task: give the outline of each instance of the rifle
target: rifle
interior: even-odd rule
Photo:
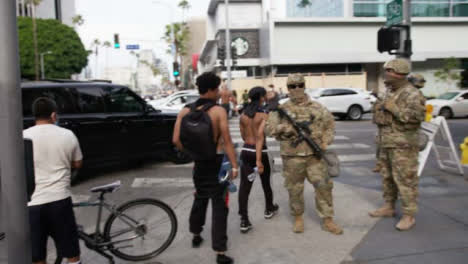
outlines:
[[[308,126],[311,122],[304,122],[298,123],[282,109],[278,107],[279,108],[275,109],[279,114],[281,118],[285,118],[294,128],[298,134],[298,139],[293,144],[293,146],[297,146],[300,142],[305,141],[308,146],[313,150],[315,156],[320,159],[324,157],[324,153],[320,146],[313,140],[308,136],[308,135],[312,134]]]

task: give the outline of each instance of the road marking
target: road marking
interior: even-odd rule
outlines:
[[[191,178],[135,178],[132,184],[132,188],[149,188],[157,186],[158,187],[191,187],[193,186],[193,182]]]
[[[335,135],[335,140],[349,140],[349,137],[337,135]]]
[[[241,137],[232,137],[233,144],[234,143],[243,144],[244,142]],[[273,142],[277,141],[273,138],[267,138],[266,141],[271,143],[272,142]]]
[[[349,162],[366,161],[375,160],[375,154],[354,154],[350,155],[339,155],[338,157],[341,162]],[[282,158],[278,157],[274,159],[274,162],[275,166],[281,166],[283,165]]]
[[[369,145],[357,143],[358,144],[333,144],[328,147],[328,149],[332,150],[345,149],[367,149],[371,147]],[[279,152],[280,150],[280,146],[268,146],[268,151],[271,152]]]

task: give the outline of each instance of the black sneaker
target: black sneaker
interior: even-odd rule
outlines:
[[[234,262],[233,258],[230,257],[223,254],[217,254],[217,256],[216,260],[217,264],[230,264],[234,263]]]
[[[272,210],[265,210],[265,211],[264,215],[265,219],[270,219],[276,214],[279,209],[279,206],[276,204],[274,204]]]
[[[241,219],[240,228],[241,233],[245,233],[249,232],[252,228],[252,225],[248,219]]]
[[[193,239],[192,240],[192,247],[195,248],[199,248],[203,241],[203,238],[199,235],[194,235]]]

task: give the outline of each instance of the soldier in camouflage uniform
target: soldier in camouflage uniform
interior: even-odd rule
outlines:
[[[293,231],[297,233],[302,233],[304,229],[303,215],[304,211],[304,182],[306,178],[315,188],[315,195],[316,207],[318,214],[323,221],[322,226],[323,229],[334,234],[343,234],[342,230],[333,220],[334,215],[332,194],[333,184],[332,180],[328,177],[326,162],[322,159],[317,159],[314,155],[313,150],[308,146],[306,142],[297,142],[297,134],[294,128],[287,120],[280,117],[278,113],[274,111],[270,114],[265,127],[266,134],[277,139],[280,143],[281,154],[283,162],[283,175],[285,179],[284,185],[289,193],[289,200],[291,212],[295,219]],[[309,122],[309,126],[311,133],[310,138],[314,140],[324,150],[331,144],[334,138],[334,118],[331,113],[318,103],[310,100],[305,93],[305,80],[303,76],[299,74],[295,74],[288,77],[287,82],[290,98],[288,102],[278,107],[285,110],[292,118],[298,122]]]
[[[383,195],[385,202],[383,206],[375,211],[368,213],[373,217],[391,217],[395,216],[395,202],[400,194],[403,216],[395,227],[401,231],[408,230],[415,225],[415,215],[417,211],[418,181],[417,171],[418,169],[418,149],[419,135],[418,130],[425,117],[425,101],[421,94],[406,78],[410,70],[410,65],[408,61],[404,59],[393,59],[384,64],[385,74],[385,84],[392,91],[389,95],[385,97],[380,108],[376,110],[374,119],[377,125],[381,128],[380,139],[380,159],[383,164],[381,171],[383,178]]]
[[[426,80],[425,79],[421,74],[412,74],[408,77],[408,81],[413,84],[413,86],[417,88],[417,89],[421,89],[424,88]]]

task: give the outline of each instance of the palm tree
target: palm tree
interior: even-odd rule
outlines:
[[[298,6],[303,8],[307,6],[312,5],[312,1],[311,3],[312,0],[301,0],[298,4]]]
[[[32,17],[33,37],[34,56],[35,74],[35,78],[37,82],[39,79],[39,58],[38,47],[37,34],[36,13],[36,6],[37,6],[43,1],[41,0],[26,0],[26,4],[32,9],[31,15],[32,13]]]
[[[94,76],[97,80],[98,76],[98,62],[99,46],[101,45],[101,41],[98,39],[94,39],[91,45],[91,49],[95,48],[95,61],[96,59],[95,66],[95,71]]]
[[[183,14],[182,18],[183,16],[183,21],[185,21],[185,12],[189,10],[191,7],[190,3],[186,0],[182,0],[178,3],[178,7],[182,9]]]
[[[106,52],[105,70],[106,69],[108,68],[108,54],[109,48],[112,46],[111,43],[112,42],[106,41],[101,45],[105,48]],[[107,80],[107,71],[105,71],[105,77]]]
[[[77,15],[73,17],[72,20],[72,24],[80,26],[84,24],[84,20],[82,16],[83,15]]]

